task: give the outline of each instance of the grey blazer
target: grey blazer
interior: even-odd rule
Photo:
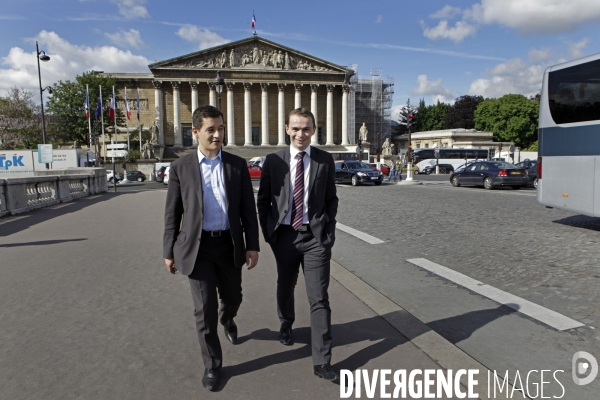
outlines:
[[[335,182],[335,165],[331,154],[315,147],[311,147],[310,175],[309,179],[308,214],[309,224],[314,236],[322,246],[333,246],[335,239],[335,228],[338,203]],[[257,202],[260,225],[266,242],[272,244],[276,243],[277,230],[289,210],[290,182],[290,149],[286,148],[278,152],[267,155],[266,159],[263,165]]]
[[[190,275],[193,270],[200,245],[203,221],[203,196],[198,155],[196,151],[171,163],[169,174],[169,182],[165,210],[165,228],[163,238],[163,258],[174,258],[176,268],[184,275]],[[254,196],[252,185],[246,162],[243,158],[222,151],[223,171],[228,208],[228,216],[231,234],[233,240],[235,263],[241,268],[246,259],[245,254],[246,250],[259,250],[258,226]]]

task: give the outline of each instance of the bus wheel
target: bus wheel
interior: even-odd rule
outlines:
[[[490,177],[486,177],[484,180],[484,188],[487,190],[491,190],[493,187],[493,183],[491,178]]]
[[[452,178],[451,182],[454,187],[459,187],[460,185],[459,178],[456,176],[452,177]]]
[[[351,182],[352,186],[358,186],[360,183],[357,176],[355,175],[354,174],[351,178]]]

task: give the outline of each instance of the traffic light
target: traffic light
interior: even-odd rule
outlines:
[[[417,117],[415,113],[411,113],[408,115],[407,124],[407,129],[412,129],[416,127],[416,123]]]

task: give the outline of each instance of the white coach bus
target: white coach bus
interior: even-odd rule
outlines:
[[[591,216],[600,216],[600,53],[549,67],[544,73],[540,104],[539,127],[539,144],[537,170],[538,176],[537,199],[540,204],[567,210]]]
[[[489,153],[488,149],[478,148],[438,148],[439,156],[438,164],[451,165],[454,171],[461,165],[464,165],[467,161],[486,160],[489,158]],[[418,169],[418,173],[424,172],[424,169],[429,166],[436,166],[436,158],[434,148],[417,148],[412,150],[413,158],[413,163]]]

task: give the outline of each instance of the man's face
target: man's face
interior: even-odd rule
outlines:
[[[313,124],[312,118],[299,115],[292,115],[289,119],[289,125],[286,125],[286,132],[290,137],[291,145],[299,151],[303,151],[310,145],[311,137],[315,134],[316,128]]]
[[[200,150],[205,156],[216,156],[221,148],[224,137],[224,124],[221,116],[214,118],[202,118],[202,127],[198,129],[193,126],[192,131],[193,135],[197,137]]]

